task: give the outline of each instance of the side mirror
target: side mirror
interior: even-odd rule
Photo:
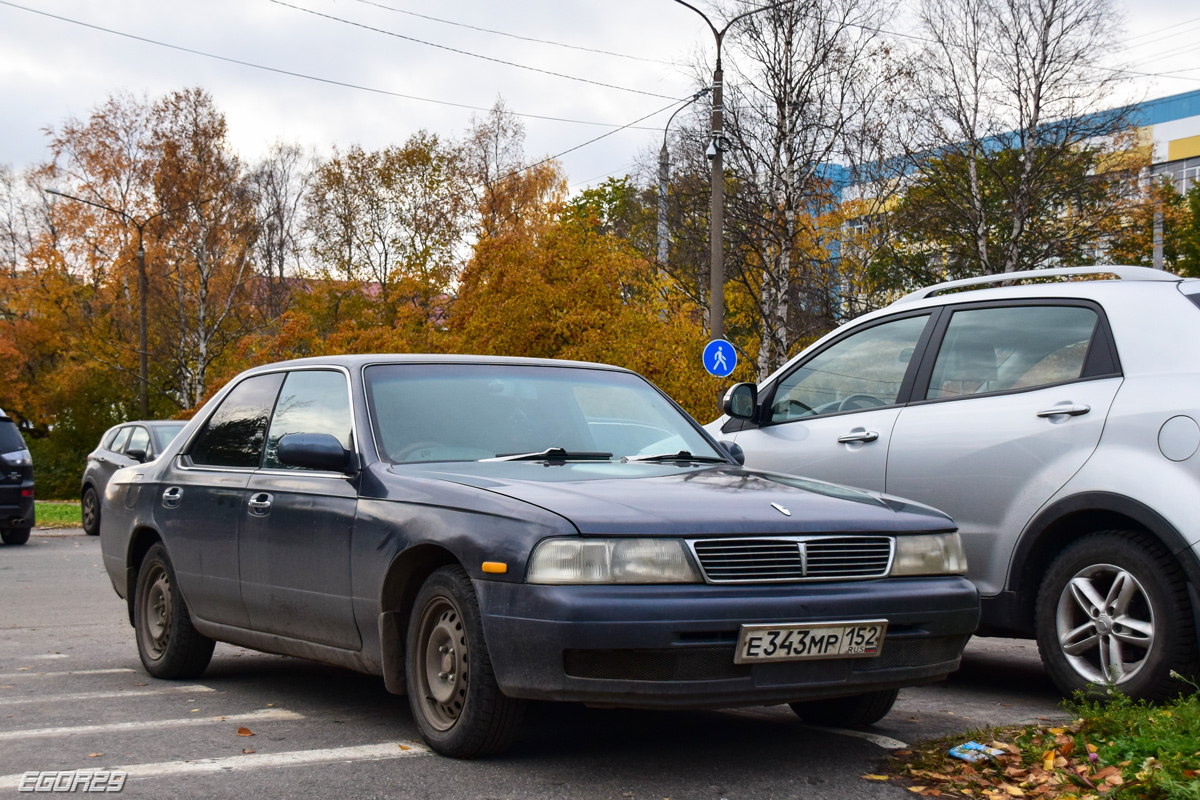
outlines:
[[[737,464],[745,466],[745,455],[743,449],[736,442],[730,441],[720,441],[719,443],[730,455]]]
[[[146,450],[138,448],[133,448],[125,451],[123,455],[140,463],[145,463],[147,456]]]
[[[739,383],[730,388],[722,400],[722,412],[730,417],[749,420],[754,417],[757,405],[757,388],[755,384],[749,383]]]
[[[343,447],[336,437],[329,434],[314,434],[299,433],[284,435],[278,442],[277,455],[279,462],[287,466],[346,473],[351,471],[352,454]]]

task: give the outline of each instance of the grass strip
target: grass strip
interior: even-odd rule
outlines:
[[[36,526],[42,528],[63,528],[80,527],[82,523],[80,502],[75,501],[35,501]]]
[[[1104,700],[1089,699],[1081,693],[1064,705],[1075,718],[1070,724],[1041,721],[1035,725],[984,729],[927,742],[912,751],[897,751],[888,763],[888,777],[921,797],[972,797],[1000,800],[1023,797],[1062,800],[1200,800],[1200,691],[1180,696],[1172,701],[1151,705],[1112,691]],[[979,763],[969,763],[950,756],[947,750],[970,739],[1005,752],[1001,755]]]

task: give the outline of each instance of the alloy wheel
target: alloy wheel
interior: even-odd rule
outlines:
[[[1109,564],[1093,564],[1082,569],[1069,580],[1059,598],[1056,619],[1057,636],[1063,653],[1074,670],[1089,683],[1119,685],[1132,679],[1145,665],[1155,640],[1155,621],[1149,598],[1140,582],[1128,570]]]

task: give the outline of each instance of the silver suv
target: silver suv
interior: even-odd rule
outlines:
[[[1046,669],[1063,692],[1108,683],[1135,697],[1162,698],[1185,688],[1171,673],[1195,676],[1200,672],[1200,399],[1200,282],[1147,268],[1106,266],[1033,271],[946,283],[923,289],[840,328],[814,343],[760,385],[735,385],[723,401],[724,416],[707,426],[718,439],[735,442],[752,468],[793,473],[907,497],[940,508],[956,519],[967,551],[969,574],[984,598],[980,634],[1036,638]]]

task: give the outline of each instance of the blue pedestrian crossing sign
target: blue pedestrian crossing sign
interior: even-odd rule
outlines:
[[[703,352],[703,363],[706,370],[711,374],[717,377],[723,378],[728,376],[733,372],[737,362],[737,354],[732,344],[724,339],[714,339],[707,344]]]

